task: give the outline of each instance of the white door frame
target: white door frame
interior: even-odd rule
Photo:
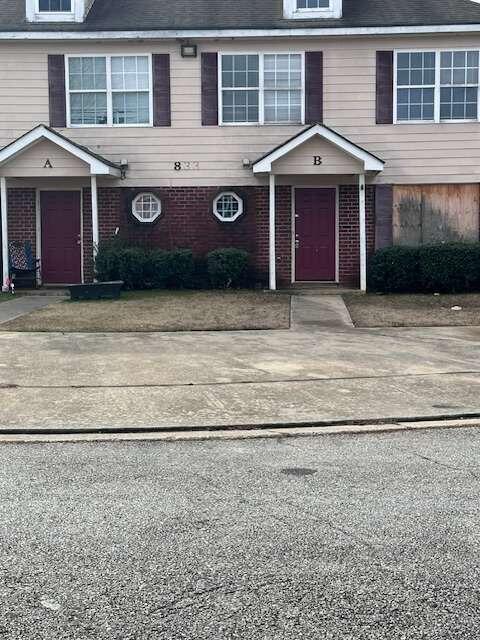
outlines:
[[[41,275],[42,271],[42,244],[41,240],[42,236],[41,229],[41,192],[46,191],[59,191],[80,192],[80,237],[81,259],[81,279],[82,285],[85,281],[84,276],[84,232],[83,199],[83,188],[70,188],[48,187],[36,187],[36,256],[39,261],[40,268],[37,274],[37,282],[40,286],[42,283]]]
[[[335,189],[335,264],[335,280],[331,281],[307,281],[312,282],[335,284],[339,284],[339,267],[340,269],[339,256],[339,185],[315,185],[311,186],[305,185],[296,185],[292,187],[291,197],[292,209],[291,213],[292,217],[292,235],[291,257],[291,280],[292,284],[303,281],[296,281],[296,249],[295,245],[296,233],[296,189]]]

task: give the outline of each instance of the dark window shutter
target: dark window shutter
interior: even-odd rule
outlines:
[[[170,58],[169,54],[152,54],[152,61],[153,95],[153,126],[158,127],[164,126],[166,127],[171,126],[171,102],[170,79]]]
[[[63,55],[48,55],[48,72],[49,94],[49,115],[51,127],[66,128],[66,101],[65,78],[65,59]]]
[[[305,119],[307,124],[323,123],[323,52],[319,51],[307,51],[305,54],[305,97],[306,101],[305,108]]]
[[[218,53],[202,53],[201,58],[201,89],[202,97],[201,101],[202,121],[202,125],[207,126],[213,126],[218,125],[219,120],[218,107]]]
[[[394,55],[393,51],[377,51],[376,58],[376,124],[393,124],[393,69]]]
[[[375,195],[375,250],[393,245],[393,189],[392,185],[377,185]]]

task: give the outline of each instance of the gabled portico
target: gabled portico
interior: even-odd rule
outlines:
[[[274,149],[254,163],[253,172],[258,175],[265,174],[269,176],[269,281],[270,289],[275,290],[277,285],[276,270],[276,239],[275,235],[276,217],[276,200],[275,195],[278,179],[286,176],[307,178],[310,185],[317,186],[315,177],[319,177],[318,186],[331,182],[334,186],[340,177],[353,176],[358,184],[359,216],[360,264],[360,290],[366,291],[367,245],[366,218],[366,182],[382,171],[385,163],[374,155],[350,141],[325,125],[315,124]],[[333,206],[331,197],[324,197],[325,203],[320,205],[326,211]],[[298,239],[295,238],[295,249],[298,250]]]
[[[72,141],[46,126],[40,125],[0,150],[0,183],[2,258],[2,289],[6,290],[9,277],[9,258],[8,185],[21,179],[24,185],[41,183],[47,185],[50,193],[64,194],[76,191],[69,186],[75,179],[78,184],[91,186],[91,221],[93,252],[95,257],[99,239],[97,178],[121,178],[122,168],[88,149]],[[66,216],[78,212],[80,220],[81,194],[76,198],[48,198],[52,206],[61,207],[56,220],[61,220],[63,210]],[[37,257],[41,257],[42,220],[37,216]],[[82,241],[81,229],[77,238],[72,238],[72,242],[80,245]],[[40,198],[37,198],[37,214],[40,213]],[[70,232],[74,234],[75,224],[70,226]]]

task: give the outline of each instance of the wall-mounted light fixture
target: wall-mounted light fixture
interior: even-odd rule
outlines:
[[[195,44],[182,43],[181,46],[181,56],[185,58],[196,58],[197,56],[197,45]]]

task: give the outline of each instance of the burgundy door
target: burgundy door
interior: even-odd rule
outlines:
[[[43,191],[40,198],[41,212],[42,282],[46,284],[73,284],[81,282],[81,232],[80,191]]]
[[[302,188],[295,190],[295,204],[296,262],[295,281],[335,281],[336,277],[336,190],[331,188]]]

